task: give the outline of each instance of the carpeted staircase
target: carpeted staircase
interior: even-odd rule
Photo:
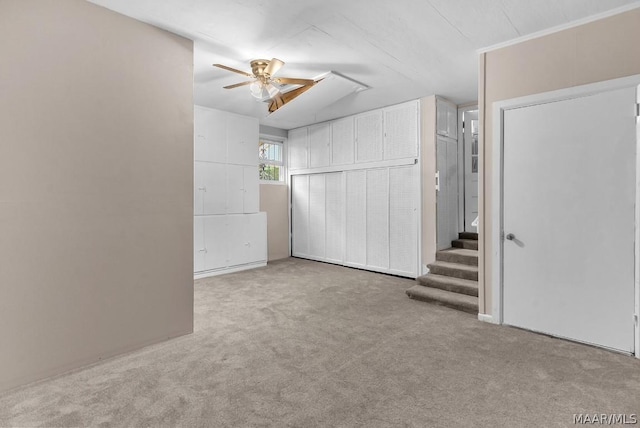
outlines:
[[[407,295],[411,298],[452,308],[474,314],[478,314],[478,233],[462,232],[457,240],[452,241],[452,248],[436,252],[436,261],[428,266],[430,270],[429,274],[417,278],[417,284],[406,291]]]

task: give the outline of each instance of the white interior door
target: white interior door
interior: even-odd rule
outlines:
[[[455,140],[438,136],[436,143],[436,165],[439,175],[439,189],[436,197],[437,211],[436,215],[437,229],[437,249],[439,250],[451,247],[451,241],[457,239],[458,229],[458,196],[457,141]]]
[[[472,225],[473,221],[478,217],[478,187],[479,183],[478,176],[479,161],[478,144],[478,111],[468,111],[464,113],[464,213],[464,230],[470,232],[477,232],[477,227]]]
[[[634,351],[634,290],[636,121],[635,114],[636,88],[615,90],[588,96],[504,111],[503,224],[507,239],[503,244],[503,321],[508,324],[627,352]]]

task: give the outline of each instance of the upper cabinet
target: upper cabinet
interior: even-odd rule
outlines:
[[[383,157],[383,114],[381,110],[365,113],[355,117],[356,137],[356,163],[369,162],[381,161]]]
[[[352,164],[354,161],[354,121],[353,117],[348,117],[331,122],[332,136],[331,165],[341,165]]]
[[[289,168],[292,170],[308,168],[308,135],[307,128],[301,128],[289,131],[288,138],[289,164]]]
[[[330,162],[331,147],[331,129],[329,123],[323,123],[321,124],[312,126],[308,128],[309,154],[309,163],[311,168],[329,166]]]
[[[455,139],[457,139],[457,130],[458,126],[457,115],[457,106],[449,101],[439,98],[436,101],[436,133],[439,135]]]
[[[417,157],[418,153],[418,102],[411,102],[383,109],[384,119],[384,142],[383,151],[385,160]]]
[[[417,158],[419,151],[419,101],[412,101],[397,105],[306,127],[290,130],[288,142],[289,154],[289,167],[291,171],[319,168],[335,167],[362,164],[369,164],[384,161],[396,161],[406,159]]]
[[[197,105],[194,109],[194,160],[201,161],[257,166],[257,147],[259,139],[259,124],[257,119],[203,107]]]

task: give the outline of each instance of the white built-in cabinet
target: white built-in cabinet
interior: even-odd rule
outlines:
[[[289,164],[291,177],[292,229],[292,255],[322,261],[415,278],[419,274],[420,188],[419,140],[419,105],[417,101],[406,103],[289,131]]]
[[[457,115],[457,106],[447,100],[440,98],[436,98],[436,134],[442,136],[457,139],[458,126]]]
[[[259,213],[259,181],[257,163],[258,154],[259,126],[257,119],[195,105],[194,113],[194,273],[199,277],[264,265],[267,258],[266,225],[266,213]]]

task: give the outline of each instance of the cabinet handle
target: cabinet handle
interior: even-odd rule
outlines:
[[[206,188],[207,187],[200,187],[197,189],[205,192],[207,191]]]
[[[207,253],[208,252],[206,248],[202,249],[200,249],[199,252],[202,252]]]

